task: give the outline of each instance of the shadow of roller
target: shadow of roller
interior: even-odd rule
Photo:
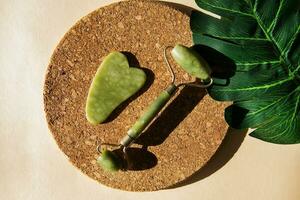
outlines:
[[[135,142],[136,143],[141,145],[145,147],[152,146],[157,146],[162,144],[176,128],[193,110],[199,103],[204,97],[207,93],[203,88],[191,87],[186,86],[182,89],[177,97],[173,100],[170,103],[161,113]]]
[[[192,175],[188,178],[166,189],[171,189],[191,184],[199,181],[208,177],[220,169],[228,163],[238,150],[243,142],[248,130],[237,130],[232,128],[228,128],[226,135],[220,146],[216,152],[212,157],[206,164],[206,165]],[[235,75],[236,67],[233,61],[222,54],[211,48],[206,46],[200,45],[196,45],[192,47],[201,55],[205,58],[214,71],[213,76],[220,79],[224,80],[226,84],[224,86],[230,82],[230,78]],[[192,11],[196,9],[180,4],[167,2],[162,2],[190,16]]]
[[[191,176],[183,181],[176,184],[166,189],[172,189],[180,187],[194,183],[206,178],[214,173],[223,167],[227,163],[228,163],[238,150],[241,145],[243,142],[246,135],[248,131],[247,129],[242,130],[238,130],[231,128],[230,127],[227,131],[226,135],[222,143],[212,158],[208,161],[206,165],[196,172]]]

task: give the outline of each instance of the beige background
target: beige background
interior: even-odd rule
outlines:
[[[300,145],[284,146],[265,143],[247,136],[233,157],[222,167],[211,175],[197,182],[179,188],[149,193],[133,193],[120,191],[108,188],[99,184],[82,174],[70,164],[64,155],[58,148],[48,131],[43,111],[42,92],[44,74],[51,55],[56,45],[66,31],[79,19],[95,9],[115,1],[107,0],[0,0],[0,92],[0,199],[11,200],[21,199],[26,200],[33,200],[38,199],[49,200],[110,199],[137,200],[156,199],[172,200],[181,199],[229,200],[239,199],[246,200],[250,199],[279,200],[300,200]],[[173,2],[181,3],[196,8],[193,0],[173,0]],[[229,154],[224,147],[224,155]]]

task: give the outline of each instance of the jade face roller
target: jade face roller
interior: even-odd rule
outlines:
[[[174,72],[168,61],[167,56],[166,50],[173,47],[166,47],[164,50],[164,57],[169,71],[172,77],[172,80],[168,87],[163,91],[160,94],[149,106],[145,111],[130,129],[121,141],[119,145],[103,144],[98,146],[97,149],[100,155],[96,162],[105,170],[112,171],[125,170],[128,166],[128,159],[126,149],[141,135],[144,130],[164,107],[167,103],[180,87],[185,86],[192,86],[197,87],[206,88],[212,85],[213,81],[211,77],[211,71],[207,63],[197,52],[190,48],[178,44],[171,50],[171,54],[174,60],[190,75],[200,79],[201,83],[175,83],[176,79]],[[111,146],[115,148],[114,150],[102,149],[101,148],[106,145]]]

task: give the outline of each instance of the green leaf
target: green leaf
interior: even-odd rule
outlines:
[[[300,22],[300,4],[299,0],[206,0],[196,0],[198,6],[221,16],[221,20],[212,17],[196,11],[191,14],[191,27],[193,34],[194,44],[209,47],[231,59],[235,64],[235,72],[232,77],[220,78],[214,77],[214,84],[209,90],[210,95],[215,99],[221,101],[234,101],[233,105],[227,108],[225,112],[225,119],[233,128],[256,128],[250,135],[268,142],[282,144],[289,144],[300,143]],[[212,59],[209,54],[204,56],[208,61]]]

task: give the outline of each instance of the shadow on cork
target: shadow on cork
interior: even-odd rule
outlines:
[[[222,143],[216,152],[210,160],[203,167],[188,178],[166,189],[172,189],[180,187],[194,183],[199,181],[208,177],[220,169],[228,163],[238,150],[243,142],[246,135],[248,131],[247,129],[241,130],[237,130],[232,128],[228,128],[226,135]]]
[[[145,146],[145,147],[150,146],[157,146],[163,143],[176,128],[193,110],[204,97],[208,93],[202,88],[193,87],[185,86],[180,92],[180,93],[162,112],[152,123],[138,139],[135,143]]]

